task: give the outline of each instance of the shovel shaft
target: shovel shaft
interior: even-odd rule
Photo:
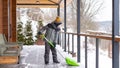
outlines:
[[[51,42],[43,35],[44,39],[53,47],[54,47],[53,43]],[[65,59],[65,57],[56,49],[63,58]]]
[[[53,43],[49,41],[46,37],[44,37],[46,41],[50,44],[50,46],[54,47]]]
[[[50,46],[54,47],[53,43],[47,39],[44,35],[42,35],[45,40],[50,44]]]

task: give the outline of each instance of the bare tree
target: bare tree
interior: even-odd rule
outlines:
[[[43,18],[42,15],[43,13],[41,9],[39,8],[29,8],[27,11],[27,13],[28,17],[32,20],[37,21],[41,20]]]
[[[57,9],[55,8],[48,8],[43,10],[44,14],[44,19],[45,23],[49,23],[53,21],[57,15]]]
[[[80,2],[80,16],[81,18],[80,18],[81,24],[80,24],[81,25],[81,30],[82,32],[85,32],[86,30],[90,29],[90,30],[94,30],[97,29],[97,25],[94,20],[93,20],[95,15],[99,12],[100,9],[102,8],[102,4],[104,3],[96,0],[80,0],[81,2]],[[76,5],[77,5],[77,2],[76,2],[77,0],[73,0],[71,5],[72,5],[72,8],[74,11],[73,12],[74,12],[74,14],[76,16],[77,12],[76,11],[77,11],[77,6]],[[76,25],[76,23],[73,24]],[[75,26],[74,26],[75,27]],[[76,28],[75,29],[76,29]]]

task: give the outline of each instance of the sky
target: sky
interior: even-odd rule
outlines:
[[[112,0],[98,0],[101,2],[103,1],[103,6],[101,7],[103,7],[96,16],[95,20],[100,21],[111,21],[112,19]]]

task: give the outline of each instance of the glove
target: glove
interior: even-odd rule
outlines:
[[[40,34],[40,38],[43,39],[44,39],[44,34]]]

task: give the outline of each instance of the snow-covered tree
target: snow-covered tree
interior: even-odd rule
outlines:
[[[23,28],[23,24],[20,20],[18,23],[17,21],[17,41],[20,42],[24,42],[25,38]]]
[[[33,36],[33,32],[31,23],[33,23],[31,21],[27,21],[27,23],[25,25],[25,30],[24,28],[25,32],[24,30],[25,36],[25,45],[33,45],[34,43]]]
[[[37,23],[37,34],[42,27],[43,27],[43,22],[41,18]],[[39,36],[36,34],[36,36],[35,36],[37,39],[37,41]]]

